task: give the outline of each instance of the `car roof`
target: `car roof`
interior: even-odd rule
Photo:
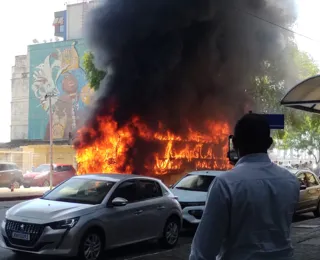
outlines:
[[[88,174],[75,176],[74,178],[92,179],[95,180],[103,180],[117,182],[125,180],[136,179],[147,179],[157,181],[161,181],[158,179],[154,178],[140,175],[116,173],[97,173],[95,174]]]
[[[314,173],[312,170],[305,168],[307,169],[295,169],[293,168],[281,167],[284,168],[290,172],[291,173],[295,175],[302,171],[306,171]]]
[[[187,174],[192,175],[198,175],[213,176],[217,176],[225,172],[226,171],[224,171],[209,170],[205,171],[194,171]]]
[[[0,162],[0,164],[5,164],[12,165],[16,165],[16,163],[10,162]]]

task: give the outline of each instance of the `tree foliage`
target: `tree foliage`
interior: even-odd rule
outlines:
[[[101,80],[105,77],[106,73],[97,69],[94,64],[94,56],[92,52],[86,52],[84,55],[83,59],[83,63],[87,78],[88,81],[91,88],[95,90],[96,90],[99,88]]]
[[[320,151],[320,119],[318,115],[314,114],[301,113],[302,119],[303,117],[303,122],[302,122],[294,128],[292,128],[285,132],[282,144],[283,148],[292,148],[296,150],[302,150],[306,151],[315,158],[317,165],[320,161],[318,154]]]
[[[308,153],[314,157],[316,162],[319,163],[320,159],[317,155],[317,151],[320,151],[320,116],[315,114],[308,113],[290,108],[285,108],[284,110],[285,114],[288,119],[286,123],[286,128],[282,137],[284,137],[278,143],[278,147],[287,149],[291,149],[308,151]],[[297,79],[300,81],[304,80],[312,76],[319,74],[319,69],[314,60],[305,52],[301,51],[297,48],[292,50],[293,60],[296,70],[295,70]]]

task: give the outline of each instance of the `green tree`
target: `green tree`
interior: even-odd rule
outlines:
[[[99,88],[101,80],[105,77],[106,73],[97,69],[94,64],[94,56],[92,52],[86,52],[84,55],[83,59],[83,63],[86,74],[89,84],[92,89],[96,90]]]
[[[318,151],[320,153],[320,119],[318,115],[314,114],[307,113],[301,112],[301,115],[303,119],[303,122],[285,132],[282,144],[282,148],[292,148],[296,150],[302,150],[306,151],[313,156],[317,164],[320,162],[320,159],[318,155]]]
[[[287,116],[286,128],[284,132],[282,130],[282,136],[278,135],[277,146],[280,148],[300,150],[308,151],[308,153],[314,157],[317,163],[319,163],[320,158],[317,157],[317,151],[320,151],[320,119],[319,115],[304,112],[290,108],[283,108],[286,118]],[[312,76],[319,74],[319,69],[314,60],[305,52],[301,51],[297,48],[292,49],[293,60],[295,68],[294,72],[297,77],[297,79],[301,81]]]

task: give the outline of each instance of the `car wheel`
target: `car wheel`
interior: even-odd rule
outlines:
[[[43,187],[49,187],[50,186],[50,182],[47,180],[45,180],[43,184]]]
[[[24,188],[30,188],[32,186],[28,185],[23,185]]]
[[[313,213],[315,217],[320,217],[320,202],[319,200],[317,208]]]
[[[18,181],[13,181],[9,188],[11,189],[11,186],[15,187],[13,188],[15,189],[19,189],[21,185],[22,184]]]
[[[79,258],[85,260],[96,260],[101,259],[103,251],[104,246],[103,245],[103,238],[100,233],[96,230],[91,230],[86,233],[81,241],[81,243],[79,249]]]
[[[167,221],[163,230],[162,236],[160,240],[160,244],[165,248],[171,248],[175,247],[178,242],[180,230],[180,219],[177,217],[170,217]]]

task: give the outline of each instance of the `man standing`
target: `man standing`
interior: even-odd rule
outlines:
[[[282,260],[293,259],[293,250],[290,238],[290,232],[294,210],[299,198],[300,185],[296,177],[287,170],[272,163],[267,153],[273,141],[270,135],[270,127],[265,117],[257,114],[247,114],[238,121],[234,129],[233,145],[240,158],[233,169],[215,178],[210,189],[205,210],[193,241],[191,249],[190,260]]]

